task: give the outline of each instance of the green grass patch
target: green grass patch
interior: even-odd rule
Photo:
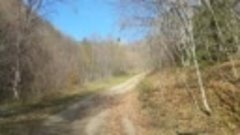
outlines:
[[[109,78],[92,82],[86,84],[82,87],[78,88],[77,87],[78,91],[71,92],[67,93],[66,91],[65,95],[59,94],[61,95],[56,95],[52,97],[48,97],[43,100],[45,101],[19,102],[13,102],[2,105],[1,104],[0,111],[0,124],[7,120],[8,121],[19,121],[19,117],[21,116],[21,117],[20,121],[21,121],[23,117],[22,116],[27,116],[26,119],[29,116],[34,119],[39,118],[39,119],[45,116],[52,115],[61,111],[65,109],[72,104],[78,101],[83,100],[86,98],[91,95],[95,95],[104,90],[110,89],[112,87],[118,84],[122,83],[134,75],[132,74],[128,75],[125,75],[114,77]]]
[[[75,87],[74,90],[70,90],[60,94],[52,96],[47,97],[40,101],[22,102],[13,102],[0,105],[0,135],[4,134],[5,135],[25,135],[30,133],[35,134],[33,129],[38,129],[41,125],[41,124],[48,116],[56,114],[66,109],[73,104],[77,102],[98,94],[102,91],[109,89],[114,86],[122,83],[133,76],[134,74],[124,75],[115,77],[111,77],[106,79],[96,81],[88,83],[81,87]],[[63,131],[58,131],[61,132]]]
[[[100,80],[92,82],[85,84],[85,86],[83,88],[87,90],[89,92],[97,92],[108,89],[118,84],[122,83],[128,79],[133,76],[133,74],[129,74],[127,75],[123,75],[116,77],[112,77],[102,80]]]

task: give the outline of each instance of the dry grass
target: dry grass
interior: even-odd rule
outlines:
[[[209,69],[205,69],[203,72],[203,78],[210,104],[213,110],[213,114],[210,116],[205,115],[201,110],[202,106],[196,77],[193,69],[178,69],[161,72],[153,73],[146,78],[139,87],[140,91],[140,95],[139,98],[142,103],[142,108],[144,115],[150,118],[150,122],[148,126],[149,131],[151,131],[150,135],[173,135],[183,133],[201,134],[218,135],[230,135],[237,131],[240,115],[240,109],[239,89],[240,83],[239,78],[234,78],[232,71],[231,64],[225,62],[225,64],[216,66]],[[239,64],[236,64],[236,68],[239,72]]]
[[[111,114],[109,117],[107,126],[106,135],[123,135],[127,134],[138,135],[149,135],[144,127],[146,127],[146,119],[139,113],[140,109],[140,105],[138,99],[138,94],[136,91],[132,91],[132,92],[125,94],[119,97],[118,98],[118,104],[114,105],[110,110],[110,114]],[[133,129],[130,129],[132,128],[127,126],[129,126],[128,123],[124,123],[124,119],[128,119],[131,123],[133,127]]]

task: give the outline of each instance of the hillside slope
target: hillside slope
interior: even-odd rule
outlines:
[[[139,86],[140,93],[139,98],[141,102],[142,106],[143,115],[149,119],[147,126],[150,135],[157,135],[161,134],[166,135],[188,135],[227,135],[239,133],[240,102],[239,97],[240,92],[239,90],[240,82],[239,78],[235,78],[232,71],[232,66],[229,62],[221,65],[216,66],[203,70],[204,85],[207,91],[207,96],[211,107],[213,111],[211,115],[206,115],[202,110],[202,102],[200,96],[197,80],[194,70],[190,69],[174,69],[150,74]],[[240,66],[238,62],[236,62],[236,66],[237,72],[240,72]]]

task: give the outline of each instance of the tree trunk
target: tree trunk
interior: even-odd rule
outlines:
[[[20,98],[19,95],[19,84],[21,79],[19,78],[21,78],[20,75],[21,77],[20,70],[20,63],[19,58],[17,58],[16,63],[16,65],[14,73],[13,88],[12,88],[14,99],[18,99],[17,100]]]
[[[204,87],[201,73],[199,66],[198,60],[197,59],[195,45],[193,45],[192,50],[193,60],[196,71],[196,76],[197,74],[199,89],[200,87],[201,96],[203,104],[204,107],[206,112],[209,114],[211,114],[212,111],[211,110],[210,106],[209,106],[206,94],[206,91]]]
[[[19,36],[21,36],[20,34],[16,41],[16,57],[17,55],[15,62],[14,74],[13,83],[12,92],[13,90],[13,95],[14,99],[19,100],[20,96],[19,95],[19,84],[21,80],[20,64],[20,49],[21,37]]]
[[[211,114],[212,111],[209,105],[206,94],[206,90],[205,90],[204,86],[200,69],[198,60],[197,59],[196,50],[196,46],[193,34],[193,27],[191,18],[188,16],[187,12],[181,13],[177,7],[176,9],[175,9],[177,13],[181,19],[184,27],[186,31],[186,35],[190,36],[189,37],[189,43],[191,43],[191,50],[193,61],[194,66],[196,70],[197,80],[198,78],[198,83],[200,91],[203,104],[205,110],[207,114]]]
[[[240,78],[239,77],[238,71],[236,67],[236,64],[233,58],[232,59],[232,55],[231,57],[229,53],[228,56],[228,57],[232,67],[232,71],[233,75],[235,78],[236,79]]]

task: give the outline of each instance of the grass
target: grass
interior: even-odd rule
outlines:
[[[16,102],[3,105],[0,108],[0,135],[21,135],[36,134],[40,133],[34,133],[36,128],[37,129],[42,126],[41,124],[48,116],[53,115],[62,111],[63,110],[67,109],[67,107],[71,105],[92,95],[96,95],[100,92],[109,89],[114,86],[124,82],[128,79],[134,75],[132,74],[130,75],[126,75],[115,77],[108,78],[103,80],[100,80],[85,84],[83,87],[76,87],[72,90],[67,93],[63,93],[65,94],[60,96],[49,97],[45,99],[41,102],[19,103]],[[65,131],[59,131],[64,134]],[[58,129],[61,130],[61,128]]]
[[[67,107],[90,96],[99,94],[102,91],[109,89],[114,86],[122,83],[133,76],[135,74],[130,74],[132,75],[127,75],[109,78],[88,83],[81,87],[76,87],[72,89],[75,89],[68,92],[69,93],[64,93],[64,95],[45,98],[44,102],[27,103],[21,104],[23,103],[13,103],[0,107],[0,135],[18,135],[39,134],[39,130],[35,130],[40,128],[44,130],[44,128],[42,124],[49,115],[53,115],[62,111],[63,110],[67,109]],[[63,134],[69,134],[64,128],[58,127],[56,132]],[[54,125],[55,128],[60,125]]]
[[[84,88],[88,90],[86,91],[93,92],[105,90],[112,87],[125,81],[134,75],[132,74],[127,74],[129,75],[124,75],[116,77],[111,77],[104,80],[100,80],[85,84]]]
[[[22,103],[18,102],[5,104],[6,105],[1,105],[0,110],[0,125],[2,124],[6,124],[6,122],[15,122],[28,120],[29,118],[34,119],[43,119],[48,116],[59,112],[65,109],[70,105],[80,100],[84,100],[88,96],[97,94],[102,91],[110,88],[125,81],[134,75],[132,74],[130,75],[124,75],[116,77],[113,77],[102,80],[100,80],[85,84],[83,87],[77,88],[78,90],[69,91],[69,92],[64,94],[64,95],[59,96],[49,97],[40,102],[34,102]]]
[[[143,115],[149,119],[148,130],[149,128],[149,135],[155,135],[162,134],[166,135],[186,133],[197,134],[201,134],[208,133],[206,134],[216,135],[220,134],[224,135],[235,134],[240,123],[240,104],[239,93],[240,79],[233,76],[230,63],[224,63],[224,64],[212,67],[203,70],[204,85],[206,89],[210,105],[213,110],[213,114],[210,116],[205,115],[201,110],[202,108],[202,102],[194,70],[182,69],[175,69],[159,72],[155,72],[147,76],[138,87],[139,91],[139,99],[141,103]],[[240,64],[238,64],[237,69],[240,74]]]

